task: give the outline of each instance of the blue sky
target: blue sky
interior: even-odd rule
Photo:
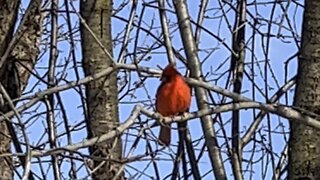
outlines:
[[[229,69],[231,53],[217,40],[202,30],[199,48],[199,59],[209,58],[202,66],[203,74],[209,73],[208,79],[219,86],[224,87],[227,80],[227,74],[223,75],[219,80],[215,80]],[[285,83],[285,61],[297,52],[298,48],[293,39],[289,37],[282,38],[272,37],[270,41],[270,48],[267,54],[273,72],[268,71],[269,98],[278,90],[277,83],[281,86]],[[256,79],[255,84],[264,91],[263,69],[265,60],[264,47],[268,39],[257,34],[254,41],[255,48],[253,53],[249,50],[252,46],[252,28],[249,24],[253,21],[249,17],[246,32],[246,44],[248,48],[246,52],[246,71],[250,73],[250,65],[252,54],[255,61],[260,62],[255,64]],[[148,78],[142,87],[132,92],[133,96],[128,95],[119,103],[119,115],[121,123],[129,116],[135,104],[126,103],[132,101],[144,101],[146,108],[154,108],[152,104],[156,90],[160,82],[155,78]],[[209,1],[207,16],[217,18],[208,18],[204,20],[203,26],[221,38],[231,47],[231,33],[228,28],[225,19],[219,17],[222,13],[216,1]],[[61,92],[64,105],[67,110],[68,120],[71,126],[75,125],[84,120],[79,94],[73,89]],[[69,41],[61,41],[58,45],[59,52],[58,63],[62,66],[67,64],[66,79],[70,81],[76,80],[72,62],[67,62],[70,51]],[[268,27],[262,19],[268,19],[271,15],[273,3],[268,5],[248,6],[248,11],[255,17],[261,19],[259,30],[263,33],[267,33]],[[156,68],[158,64],[163,68],[168,62],[165,49],[162,47],[151,52],[146,56],[151,58],[144,58],[140,65]],[[41,141],[40,137],[45,131],[45,113],[27,129],[31,143],[35,145],[39,142],[45,142],[46,136]],[[290,26],[295,27],[295,33],[300,37],[303,9],[291,3],[288,9],[287,14],[290,21]],[[171,29],[173,47],[178,50],[185,57],[180,35],[176,25],[176,15],[170,12],[166,12],[170,23],[175,26]],[[149,28],[150,23],[156,27],[160,27],[159,15],[157,9],[150,7],[146,7],[143,18],[142,27]],[[280,33],[285,36],[293,36],[286,28],[289,26],[281,8],[278,4],[274,12],[273,21],[280,22],[284,17]],[[154,171],[149,161],[145,161],[130,163],[127,168],[127,174],[136,172],[136,168],[140,170],[147,169],[146,173],[153,175]],[[272,133],[272,149],[279,154],[284,149],[285,142],[282,135]],[[202,131],[199,119],[189,122],[190,129],[193,141],[202,137]],[[241,115],[241,128],[243,132],[253,120],[253,110],[242,110]],[[138,40],[138,46],[142,48],[149,48],[155,41],[152,37],[141,31]],[[161,160],[157,161],[160,169],[161,178],[172,172],[172,161]],[[116,18],[112,18],[112,32],[114,37],[123,31],[126,23]],[[273,130],[278,131],[280,122],[285,125],[285,130],[288,131],[288,122],[277,116],[270,115],[269,119]],[[209,159],[205,152],[199,163],[201,175],[212,169]],[[42,75],[46,74],[49,56],[45,54],[37,65],[36,72]],[[45,112],[45,106],[41,102],[29,110],[30,113],[22,115],[25,120],[36,113]],[[200,3],[189,0],[189,11],[192,19],[196,21]],[[243,83],[243,95],[252,99],[252,83],[245,77]],[[37,80],[32,76],[27,91],[33,88],[33,93],[45,89],[45,85],[41,83],[37,84]],[[128,134],[123,135],[123,139],[129,140],[123,154],[126,156],[135,137],[130,135],[130,133],[138,134],[136,130],[130,130]],[[85,128],[71,134],[73,143],[79,142],[86,138]],[[77,62],[80,67],[81,53],[79,30],[75,33]],[[172,150],[167,149],[159,154],[159,158],[170,159],[176,152],[175,145],[171,145]],[[296,58],[289,63],[287,80],[296,74],[297,63]],[[133,28],[130,35],[131,39],[127,48],[128,53],[133,53],[137,29]],[[56,115],[58,134],[65,132],[60,111],[57,108]],[[145,141],[141,140],[133,155],[143,154],[146,150]],[[225,3],[226,16],[232,27],[234,23],[234,14]],[[67,32],[65,24],[65,14],[60,14],[58,22],[61,26],[60,33]],[[129,19],[130,3],[116,15]],[[261,164],[253,165],[254,174],[253,179],[261,178]],[[140,76],[135,72],[130,72],[131,86],[135,82],[140,82]],[[116,59],[119,55],[121,44],[115,44],[113,52]],[[143,6],[139,0],[135,22],[137,23]],[[261,157],[266,147],[256,147],[263,150],[255,153],[254,157],[255,161]],[[64,162],[62,168],[66,178],[70,167],[68,162]],[[158,128],[153,128],[152,132],[146,131],[154,140],[158,134]],[[149,31],[160,38],[162,29],[156,28]],[[222,117],[224,123],[231,119],[231,113],[224,113]],[[272,24],[271,33],[276,35],[279,31],[279,26]],[[75,14],[71,14],[73,20],[71,25],[77,27],[79,23]],[[66,136],[59,138],[59,146],[67,145]],[[232,173],[229,161],[225,162],[227,173],[231,177]],[[265,98],[260,94],[256,92],[256,101],[265,102]],[[172,144],[177,144],[177,131],[173,130]],[[178,61],[179,72],[185,74],[185,66]],[[272,175],[272,170],[269,164],[266,179],[270,179]],[[227,123],[224,127],[230,137],[231,124]],[[85,168],[80,166],[80,161],[77,166],[82,169],[78,175],[87,174]],[[193,97],[191,111],[197,111],[195,99]],[[216,122],[215,127],[218,131],[217,136],[222,136],[220,127]],[[39,173],[39,165],[33,164],[32,170]],[[58,78],[64,68],[60,67],[56,70]],[[221,95],[213,94],[215,101],[219,102]],[[289,100],[288,105],[292,103],[292,91],[288,94]],[[114,8],[119,7],[121,1],[114,1]],[[132,56],[127,56],[127,63],[133,63]],[[215,48],[212,54],[208,56],[208,48]],[[212,179],[212,173],[208,173],[204,179]],[[267,135],[265,128],[261,128],[261,135]],[[204,142],[203,138],[196,148],[201,148]],[[266,117],[261,126],[268,126]],[[219,145],[225,143],[223,138],[219,138]],[[217,69],[224,60],[228,60],[221,68]],[[149,179],[149,176],[142,175],[139,179]],[[250,153],[245,153],[243,158],[249,158]],[[27,5],[29,1],[23,0],[23,6]],[[285,99],[281,97],[281,103],[286,103]],[[244,150],[251,149],[252,143]],[[228,159],[224,152],[223,159]],[[87,153],[85,148],[80,152]],[[65,84],[65,80],[58,83]],[[146,117],[142,116],[142,120],[146,120]],[[248,172],[244,176],[248,179]],[[230,84],[228,89],[233,90]],[[285,8],[287,3],[282,3]],[[257,134],[257,139],[262,138]],[[154,141],[152,146],[156,148]],[[246,168],[246,162],[242,166]],[[74,6],[78,7],[77,1]],[[51,169],[47,172],[52,174]],[[266,2],[261,0],[256,2]],[[276,80],[273,79],[272,72]],[[253,3],[249,0],[248,4]],[[82,71],[79,69],[83,78]],[[211,69],[215,72],[210,73]],[[167,6],[172,11],[173,9]]]

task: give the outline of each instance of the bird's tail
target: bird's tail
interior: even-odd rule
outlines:
[[[170,144],[171,138],[171,128],[170,126],[172,125],[164,125],[166,126],[161,126],[160,130],[159,139],[161,145],[169,146],[168,145]]]

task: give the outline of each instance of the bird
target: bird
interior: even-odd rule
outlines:
[[[156,97],[156,111],[165,117],[172,117],[178,115],[183,115],[183,113],[188,112],[191,102],[191,89],[184,78],[171,63],[165,67],[163,71],[160,79],[161,83],[157,90]],[[159,143],[162,145],[169,146],[171,139],[171,126],[169,123],[168,125],[160,124]]]

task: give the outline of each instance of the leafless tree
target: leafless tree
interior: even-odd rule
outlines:
[[[80,26],[81,34],[81,41],[83,60],[83,67],[85,75],[88,76],[96,74],[109,67],[112,67],[114,62],[112,56],[111,18],[112,12],[112,1],[96,0],[98,1],[80,1],[80,8],[81,16],[83,17],[82,26]],[[85,85],[86,89],[86,99],[88,110],[87,109],[88,114],[86,126],[87,126],[89,138],[98,137],[114,129],[119,126],[118,103],[117,73],[114,71],[104,78],[102,78],[92,81]],[[94,179],[110,179],[123,179],[123,174],[120,169],[121,165],[120,161],[122,154],[122,146],[120,137],[116,137],[107,141],[96,144],[90,147],[90,155],[98,159],[94,159],[94,167],[96,172],[93,171]]]
[[[0,129],[0,174],[3,179],[91,179],[238,179],[274,179],[319,178],[318,137],[320,126],[318,111],[317,71],[319,15],[319,3],[315,0],[304,3],[300,1],[251,1],[241,0],[233,1],[139,0],[108,1],[104,0],[89,1],[47,0],[13,1],[0,0]],[[170,63],[175,64],[179,71],[184,74],[193,91],[192,105],[188,114],[172,117],[163,117],[154,110],[155,95],[159,82],[157,78],[161,75],[161,68]],[[158,139],[159,123],[173,123],[179,125],[173,125],[173,140],[167,148],[159,145]],[[178,128],[187,127],[178,137]]]
[[[320,16],[320,12],[316,9],[320,9],[320,2],[315,0],[305,2],[305,8],[302,35],[301,46],[299,54],[297,82],[293,105],[295,108],[299,109],[304,113],[311,116],[319,117],[320,108],[318,104],[319,100],[319,91],[318,86],[319,70],[318,70],[320,54],[318,52],[320,48],[320,22],[319,24]],[[293,121],[291,123],[291,129],[289,145],[289,158],[288,175],[289,179],[320,179],[320,156],[318,152],[320,151],[320,131],[312,127]]]

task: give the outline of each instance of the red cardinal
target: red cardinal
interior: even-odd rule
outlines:
[[[186,82],[183,76],[177,71],[173,65],[169,64],[163,71],[161,78],[162,82],[157,91],[156,98],[156,110],[163,116],[171,116],[180,115],[183,113],[188,111],[190,106],[191,100],[191,90],[189,86]],[[165,126],[161,126],[159,137],[160,143],[167,146],[170,144],[171,138],[171,134],[170,125]]]

